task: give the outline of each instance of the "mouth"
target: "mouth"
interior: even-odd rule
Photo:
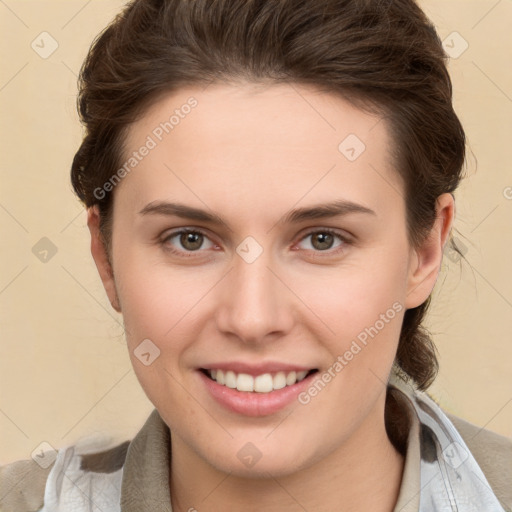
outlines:
[[[280,361],[251,362],[243,361],[227,361],[214,363],[196,368],[196,372],[205,392],[223,409],[247,417],[262,417],[274,415],[298,402],[298,396],[319,376],[319,369],[297,364]]]
[[[251,375],[247,373],[238,373],[231,370],[213,369],[207,369],[201,368],[200,371],[208,378],[221,386],[242,392],[266,394],[292,386],[304,380],[318,371],[318,369],[295,371],[283,371],[263,373],[256,375]]]

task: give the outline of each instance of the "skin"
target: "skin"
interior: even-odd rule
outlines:
[[[275,85],[269,86],[213,84],[204,90],[190,86],[159,99],[130,129],[126,142],[127,154],[140,147],[155,127],[194,95],[199,104],[115,187],[111,268],[99,236],[98,209],[92,206],[88,212],[92,254],[112,306],[123,315],[132,365],[143,389],[170,428],[172,447],[170,482],[173,510],[259,510],[392,511],[398,497],[404,462],[387,437],[384,422],[385,387],[396,352],[404,311],[425,302],[435,283],[455,210],[451,194],[438,197],[436,223],[420,247],[410,247],[407,236],[403,185],[390,157],[391,142],[385,121],[356,108],[343,99],[305,86]],[[374,324],[396,301],[404,307],[306,406],[295,401],[280,412],[255,419],[229,411],[211,399],[196,369],[212,362],[239,360],[261,362],[272,360],[297,364],[326,371],[364,329]],[[331,218],[307,219],[296,224],[282,221],[291,209],[322,204],[336,200],[351,201],[373,210],[374,214],[355,212]],[[180,202],[221,216],[223,224],[138,212],[154,201]],[[207,237],[196,252],[181,245],[179,235],[169,239],[170,232],[186,227],[200,229]],[[348,134],[356,134],[367,149],[352,163],[337,148]],[[247,263],[235,250],[248,235],[254,238],[264,251],[253,263]],[[133,354],[143,339],[149,339],[160,349],[160,356],[146,367]],[[262,453],[259,461],[250,468],[241,463],[236,454],[249,441]],[[346,243],[334,236],[331,248],[318,249],[317,236],[329,227],[348,239]]]

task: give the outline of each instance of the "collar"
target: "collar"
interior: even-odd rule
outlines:
[[[472,512],[505,512],[491,488],[487,480],[463,439],[452,423],[437,404],[425,393],[418,390],[410,379],[405,378],[397,368],[393,368],[388,385],[406,403],[412,419],[412,424],[409,433],[406,466],[397,505],[394,512]]]
[[[399,495],[394,512],[495,512],[504,512],[485,477],[462,438],[448,418],[428,395],[420,391],[395,370],[391,374],[388,386],[409,418],[409,428],[404,469]],[[155,408],[142,428],[129,445],[123,472],[121,494],[121,511],[126,512],[139,512],[143,510],[154,510],[160,512],[172,512],[169,487],[169,473],[171,449],[169,429]]]

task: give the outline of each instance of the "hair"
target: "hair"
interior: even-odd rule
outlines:
[[[100,198],[94,193],[114,176],[122,161],[124,142],[128,128],[164,95],[186,86],[213,83],[304,84],[341,97],[362,109],[384,117],[393,141],[392,162],[403,181],[408,238],[412,246],[418,246],[432,228],[436,215],[436,200],[443,193],[453,193],[461,179],[465,156],[465,134],[452,105],[452,86],[446,65],[447,57],[433,25],[413,0],[133,0],[94,41],[80,71],[78,109],[86,133],[72,163],[71,180],[75,192],[86,207],[99,206],[101,235],[109,256],[111,244],[113,191]],[[424,303],[405,312],[395,362],[423,391],[433,382],[438,370],[436,350],[428,331],[422,325],[431,297]]]

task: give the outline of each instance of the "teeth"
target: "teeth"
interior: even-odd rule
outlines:
[[[297,375],[295,371],[293,371],[289,373],[288,374],[286,377],[286,383],[287,385],[291,385],[295,383],[297,379]]]
[[[284,388],[287,384],[286,380],[286,376],[284,372],[279,372],[274,376],[273,381],[273,389],[276,389],[275,390]]]
[[[303,380],[309,371],[302,371],[298,372],[292,371],[288,373],[283,372],[279,372],[274,375],[267,373],[254,377],[248,374],[241,373],[237,374],[232,371],[224,371],[219,369],[207,370],[211,378],[221,385],[240,391],[266,393],[292,385]]]
[[[254,383],[254,391],[262,393],[266,393],[270,392],[274,389],[273,386],[273,379],[270,373],[260,375],[255,378],[250,377]]]
[[[299,371],[301,372],[297,372],[297,381],[302,381],[306,376],[308,372],[306,371]]]
[[[236,386],[237,390],[242,391],[252,392],[254,390],[255,384],[255,379],[251,376],[247,374],[239,374],[236,381]]]
[[[235,373],[232,371],[227,371],[225,374],[225,386],[234,389],[237,387],[237,379]]]

